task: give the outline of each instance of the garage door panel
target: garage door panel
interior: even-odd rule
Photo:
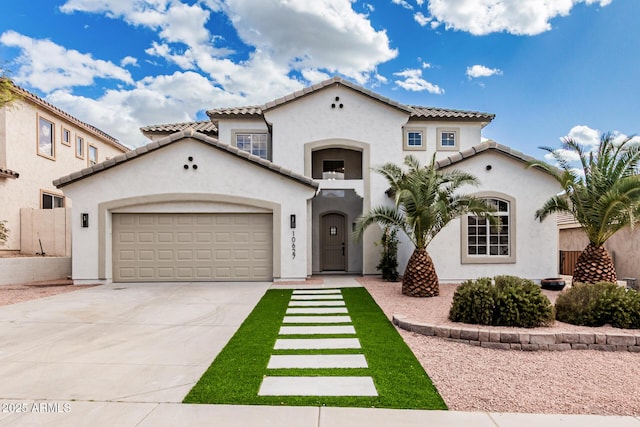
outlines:
[[[203,281],[272,280],[272,214],[221,214],[113,214],[113,273],[114,281]]]

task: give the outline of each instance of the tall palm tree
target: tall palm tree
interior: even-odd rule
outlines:
[[[637,169],[640,162],[640,145],[632,142],[630,137],[618,143],[610,132],[601,136],[599,146],[593,151],[586,150],[585,146],[570,138],[564,139],[562,146],[565,152],[546,147],[540,147],[552,155],[559,165],[559,169],[540,161],[533,161],[529,165],[541,168],[552,175],[563,188],[564,192],[551,198],[536,213],[536,218],[542,221],[551,213],[565,212],[572,214],[584,230],[589,240],[589,244],[579,257],[573,273],[573,281],[578,282],[593,283],[605,281],[614,283],[617,278],[612,260],[603,245],[614,233],[627,226],[633,227],[640,215],[640,178],[637,174]],[[566,157],[567,151],[579,157],[581,169],[576,169]]]
[[[398,227],[405,233],[414,245],[415,249],[406,267],[402,282],[402,294],[418,297],[438,296],[439,292],[438,278],[433,262],[426,249],[431,240],[452,220],[466,213],[472,213],[485,217],[495,210],[483,200],[458,193],[459,188],[465,185],[477,185],[478,181],[474,176],[457,170],[442,172],[437,169],[434,156],[429,165],[422,167],[415,157],[407,156],[403,162],[409,169],[405,172],[401,167],[389,162],[376,170],[386,178],[390,185],[390,190],[395,196],[395,206],[381,206],[374,208],[358,220],[355,232],[356,238],[361,239],[365,229],[374,223],[384,226]]]

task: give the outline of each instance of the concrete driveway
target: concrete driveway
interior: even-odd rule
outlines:
[[[138,402],[180,402],[225,345],[269,287],[271,283],[165,283],[161,284],[112,284],[18,304],[0,307],[0,400],[99,401]]]

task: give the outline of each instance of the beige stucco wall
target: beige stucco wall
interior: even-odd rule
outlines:
[[[19,179],[0,178],[0,219],[6,219],[11,238],[0,249],[17,251],[21,249],[20,208],[41,209],[41,192],[59,195],[63,194],[53,186],[52,181],[59,177],[87,167],[87,143],[98,147],[98,162],[122,153],[105,139],[84,129],[52,111],[43,108],[27,100],[19,100],[9,107],[2,108],[0,115],[0,165],[19,173]],[[54,124],[55,158],[53,159],[38,155],[37,126],[39,115]],[[75,140],[78,135],[85,139],[85,158],[81,159],[75,156]],[[71,146],[62,144],[62,127],[71,131]],[[71,201],[67,201],[66,206],[71,208]]]
[[[613,236],[605,243],[605,247],[612,257],[614,261],[617,275],[620,280],[625,277],[632,277],[640,280],[640,230],[637,225],[633,230],[628,227],[621,230]],[[559,250],[568,251],[583,251],[589,242],[584,232],[581,228],[563,228],[559,230]]]
[[[111,213],[116,212],[185,212],[189,211],[206,212],[273,212],[274,224],[274,274],[276,278],[291,279],[305,278],[309,274],[306,251],[299,249],[307,247],[307,234],[303,225],[307,223],[307,200],[313,197],[315,189],[193,139],[184,139],[62,188],[74,201],[74,211],[79,214],[77,220],[72,221],[73,239],[73,279],[78,282],[102,279],[109,280],[112,276],[111,247]],[[295,231],[297,253],[294,259],[291,253],[292,231],[289,227],[289,217],[292,213],[297,216],[298,227]],[[89,213],[90,228],[80,228],[79,212]],[[184,169],[185,164],[191,168]]]
[[[487,192],[500,193],[515,199],[516,239],[515,244],[516,258],[514,263],[486,264],[463,264],[461,256],[461,221],[457,219],[453,221],[436,237],[428,248],[441,281],[450,282],[458,282],[464,279],[509,274],[536,280],[557,275],[558,237],[555,215],[551,215],[541,223],[535,219],[534,214],[548,198],[558,193],[557,183],[549,176],[537,170],[527,169],[523,163],[496,152],[485,152],[453,166],[477,177],[481,184],[477,187],[467,187],[462,189],[465,193],[470,194]],[[485,170],[487,165],[493,166],[490,171]],[[402,257],[405,262],[409,259]]]

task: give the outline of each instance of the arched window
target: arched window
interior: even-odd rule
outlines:
[[[491,224],[487,219],[468,214],[462,218],[462,263],[515,263],[515,229],[514,200],[507,196],[501,195],[499,196],[481,197],[494,206],[496,212],[492,215],[497,217],[497,224]]]

